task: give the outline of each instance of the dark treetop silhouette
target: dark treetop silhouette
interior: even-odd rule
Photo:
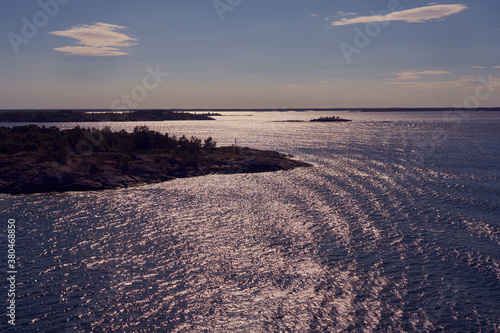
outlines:
[[[290,156],[276,152],[237,147],[217,147],[215,142],[211,137],[204,140],[195,137],[187,138],[183,136],[179,138],[149,130],[146,126],[136,127],[132,134],[125,131],[113,132],[108,128],[102,130],[77,128],[69,130],[60,130],[54,127],[47,128],[30,125],[10,128],[0,128],[0,193],[16,194],[61,191],[99,190],[133,186],[140,184],[160,182],[178,178],[198,176],[214,173],[246,173],[285,170],[311,165],[307,163],[290,159]]]
[[[94,112],[84,111],[60,110],[58,111],[18,111],[0,112],[0,122],[85,122],[108,121],[151,121],[184,120],[214,120],[211,115],[219,115],[214,113],[196,114],[185,112],[166,110],[138,110],[127,112]]]

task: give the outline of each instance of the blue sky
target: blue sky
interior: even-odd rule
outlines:
[[[159,1],[103,0],[49,0],[31,1],[3,0],[0,15],[1,40],[0,45],[0,108],[275,108],[312,107],[365,107],[500,106],[500,2],[496,0],[476,0],[428,2],[417,0],[340,0],[187,0]]]

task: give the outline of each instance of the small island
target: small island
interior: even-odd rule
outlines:
[[[204,140],[193,137],[178,137],[149,130],[146,126],[136,127],[132,133],[124,131],[114,132],[107,128],[100,130],[77,127],[69,130],[61,130],[55,127],[41,127],[34,125],[12,127],[0,127],[0,193],[15,194],[25,194],[49,192],[87,191],[123,188],[144,184],[163,182],[174,179],[220,173],[227,174],[264,172],[293,169],[299,167],[311,167],[309,163],[291,159],[292,156],[277,152],[237,147],[217,147],[215,141],[210,137]]]
[[[328,117],[322,117],[310,120],[310,122],[349,122],[353,120],[345,119],[341,118],[337,116],[332,116]]]
[[[165,110],[140,110],[121,112],[103,111],[105,112],[91,111],[79,111],[69,110],[47,111],[49,110],[37,111],[33,110],[31,111],[16,111],[0,112],[0,122],[23,122],[27,123],[50,122],[100,122],[104,121],[111,122],[142,121],[165,121],[188,120],[216,120],[210,116],[221,115],[216,113],[210,113],[198,114],[179,111]]]

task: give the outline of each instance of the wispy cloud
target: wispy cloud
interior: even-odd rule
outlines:
[[[463,78],[451,81],[425,82],[415,82],[411,81],[403,82],[395,82],[391,81],[387,84],[399,85],[409,88],[424,90],[428,90],[447,89],[464,87],[467,88],[474,88],[485,83],[479,79],[473,78]],[[500,88],[500,78],[489,78],[488,82],[490,87],[496,89]]]
[[[98,22],[90,25],[79,25],[63,31],[54,31],[49,33],[58,36],[68,37],[76,39],[76,45],[55,48],[55,50],[73,55],[98,56],[115,56],[129,54],[121,50],[121,48],[136,45],[136,39],[125,34],[126,33],[119,32],[127,27]]]
[[[425,81],[431,79],[435,79],[443,75],[450,74],[452,72],[436,70],[424,71],[412,71],[401,71],[396,73],[397,77],[390,80],[387,84],[396,85],[416,89],[434,89],[453,88],[466,86],[471,85],[477,82],[477,79],[472,78],[468,78],[451,81]]]
[[[402,21],[410,23],[419,23],[435,19],[440,19],[460,12],[468,8],[467,6],[462,4],[451,4],[449,5],[433,5],[427,6],[395,12],[385,15],[362,16],[348,19],[349,18],[344,18],[338,21],[332,22],[332,25],[337,26],[352,24],[377,22],[396,21]]]
[[[401,86],[415,89],[430,89],[432,90],[439,89],[456,88],[461,87],[474,86],[478,84],[479,80],[474,78],[463,78],[458,80],[446,81],[434,81],[430,82],[408,81],[398,81],[392,80],[386,83],[388,84]]]
[[[423,77],[424,76],[435,76],[439,75],[450,74],[450,72],[446,71],[440,71],[434,70],[436,71],[401,71],[397,73],[398,77],[390,81],[413,80],[417,80]]]
[[[460,79],[444,81],[445,80],[437,80],[441,75],[452,74],[447,71],[401,71],[401,72],[394,74],[398,76],[385,83],[392,85],[395,85],[412,89],[427,90],[447,89],[465,87],[465,88],[472,87],[476,87],[483,83],[480,78],[470,77],[460,78]],[[490,76],[489,81],[490,86],[497,88],[500,87],[500,79],[491,77]]]
[[[360,14],[353,12],[348,13],[344,12],[340,11],[342,12],[338,12],[337,15],[338,16],[340,17],[355,16]]]
[[[489,67],[486,66],[470,66],[471,69],[485,69]]]
[[[498,69],[500,69],[500,66],[493,66],[493,68]]]

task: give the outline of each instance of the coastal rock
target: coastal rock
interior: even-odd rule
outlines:
[[[29,153],[25,152],[17,154],[0,156],[0,193],[17,194],[24,194],[50,192],[83,191],[92,191],[128,187],[171,180],[177,178],[185,178],[217,173],[228,174],[266,172],[293,169],[299,167],[311,167],[309,163],[290,159],[288,155],[272,151],[265,151],[246,148],[223,147],[208,151],[203,151],[199,159],[195,161],[184,161],[178,157],[166,154],[128,156],[129,163],[117,163],[127,159],[124,154],[104,152],[77,156],[63,164],[55,162],[40,162],[40,157],[35,153]]]

